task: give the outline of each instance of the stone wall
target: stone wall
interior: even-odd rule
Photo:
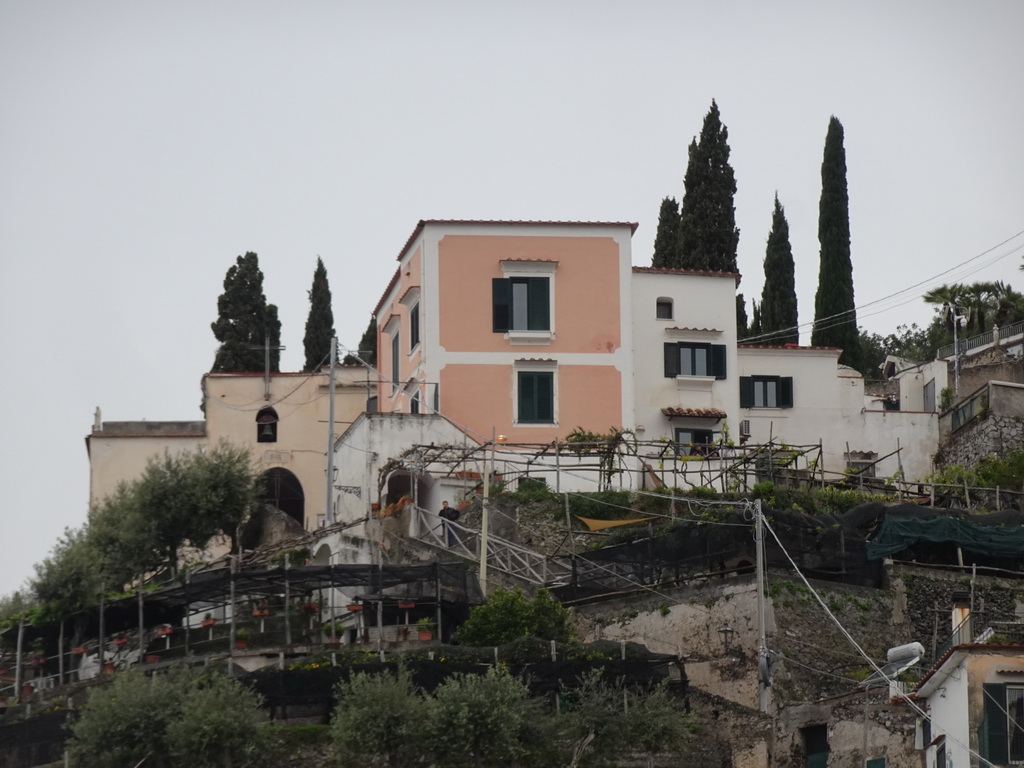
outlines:
[[[959,464],[968,467],[975,466],[983,457],[991,455],[1002,456],[1005,452],[1024,447],[1024,420],[1016,417],[996,415],[990,412],[974,420],[954,433],[945,441],[949,444],[942,447],[940,465],[944,467]]]

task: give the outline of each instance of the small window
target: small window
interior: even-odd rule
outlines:
[[[740,377],[740,406],[744,408],[788,408],[793,407],[793,377],[764,376]]]
[[[830,751],[827,727],[824,723],[806,727],[801,729],[806,756],[805,768],[826,768]]]
[[[257,414],[256,420],[257,426],[257,442],[262,443],[272,443],[277,442],[278,415],[274,409],[270,407],[264,407]]]
[[[656,304],[656,317],[659,319],[673,319],[673,301],[669,298],[658,298]]]
[[[416,303],[410,310],[409,318],[410,324],[410,354],[420,342],[420,326],[419,303]]]
[[[496,278],[492,280],[493,324],[493,332],[524,331],[551,331],[550,308],[550,277],[512,277],[510,278]]]
[[[519,371],[517,375],[518,395],[518,403],[517,423],[550,424],[555,422],[554,397],[554,372],[526,371]]]
[[[711,430],[680,427],[675,429],[676,455],[689,456],[706,456],[712,453],[714,445],[714,436]]]
[[[682,376],[712,377],[719,379],[726,379],[726,345],[714,345],[703,343],[669,342],[664,344],[664,376],[671,378]]]
[[[396,331],[391,340],[392,351],[391,358],[391,381],[393,386],[397,387],[400,380],[400,341],[400,334]]]
[[[853,452],[846,454],[847,466],[848,472],[859,477],[875,478],[876,474],[876,466],[877,454],[873,452]]]
[[[410,414],[420,414],[420,398],[418,393],[411,398],[410,403]]]

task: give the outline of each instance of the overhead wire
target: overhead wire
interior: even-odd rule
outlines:
[[[765,529],[770,533],[795,572],[818,603],[827,616],[835,625],[847,641],[871,667],[885,683],[891,685],[895,682],[863,649],[846,628],[833,613],[819,594],[810,583],[791,556],[779,537],[767,520],[762,514],[761,522]],[[947,739],[964,749],[971,757],[975,757],[982,761],[984,765],[996,768],[993,764],[947,731],[945,735]],[[911,698],[905,694],[900,694],[899,698],[921,717],[934,723],[934,718]]]
[[[982,258],[997,249],[1024,235],[1024,229],[1002,241],[960,263],[918,282],[882,297],[833,315],[756,336],[744,338],[743,343],[754,343],[811,328],[825,329],[850,322],[854,313],[859,313],[868,308],[894,299],[927,284],[933,283],[963,267]],[[1024,242],[959,276],[960,280],[1001,260],[1024,250]],[[873,316],[921,298],[921,294],[916,294],[894,304],[863,316]]]

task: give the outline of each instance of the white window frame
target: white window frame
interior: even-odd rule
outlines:
[[[559,423],[559,382],[557,361],[517,361],[513,367],[512,396],[513,422],[516,426],[526,428],[544,428],[557,427]],[[552,422],[522,422],[519,418],[519,373],[552,373]]]
[[[548,277],[549,325],[548,330],[520,330],[510,329],[504,333],[504,338],[514,345],[548,345],[555,337],[556,314],[555,309],[555,274],[558,265],[558,261],[535,261],[501,260],[502,278],[507,279],[519,277]],[[514,299],[510,298],[509,309],[511,326],[511,315],[514,311]]]

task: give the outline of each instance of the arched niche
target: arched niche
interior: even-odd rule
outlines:
[[[284,512],[304,527],[305,521],[304,508],[305,504],[304,493],[301,483],[297,477],[287,469],[276,467],[268,470],[262,475],[263,488],[261,497],[261,501],[272,505]]]

